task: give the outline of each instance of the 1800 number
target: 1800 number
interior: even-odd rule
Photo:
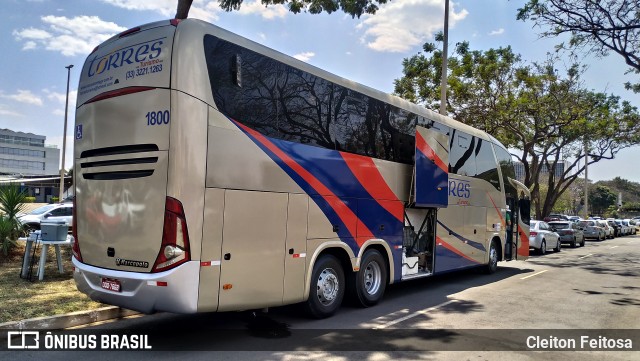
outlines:
[[[156,125],[169,124],[170,120],[170,112],[167,110],[163,111],[150,112],[146,113],[147,125]]]

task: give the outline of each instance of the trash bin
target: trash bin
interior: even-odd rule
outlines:
[[[68,226],[65,221],[41,221],[41,232],[40,239],[43,241],[66,241],[68,232]]]

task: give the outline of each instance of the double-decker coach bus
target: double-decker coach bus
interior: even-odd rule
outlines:
[[[405,101],[339,77],[201,21],[189,19],[157,22],[127,30],[98,46],[86,59],[79,83],[75,129],[74,277],[79,289],[97,301],[145,312],[164,311],[184,313],[259,309],[302,302],[314,317],[328,317],[338,309],[346,294],[365,307],[379,303],[388,284],[479,266],[494,272],[499,261],[528,257],[529,192],[515,177],[511,157],[503,145],[484,132]]]

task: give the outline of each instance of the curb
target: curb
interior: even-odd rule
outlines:
[[[78,311],[62,315],[48,316],[4,323],[0,323],[0,330],[9,330],[38,329],[57,330],[113,319],[122,318],[138,314],[140,312],[113,306],[109,306],[89,311]]]

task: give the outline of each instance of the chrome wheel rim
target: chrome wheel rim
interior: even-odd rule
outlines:
[[[375,261],[367,264],[366,268],[363,271],[363,283],[365,291],[370,295],[374,295],[379,291],[381,284],[382,273],[380,265]]]
[[[489,258],[490,262],[490,266],[491,268],[495,268],[497,265],[497,261],[498,257],[496,248],[492,245],[490,249]]]
[[[339,284],[339,280],[336,272],[331,268],[325,268],[320,274],[317,281],[317,295],[319,302],[326,306],[329,305],[335,301],[337,297],[340,285]]]

